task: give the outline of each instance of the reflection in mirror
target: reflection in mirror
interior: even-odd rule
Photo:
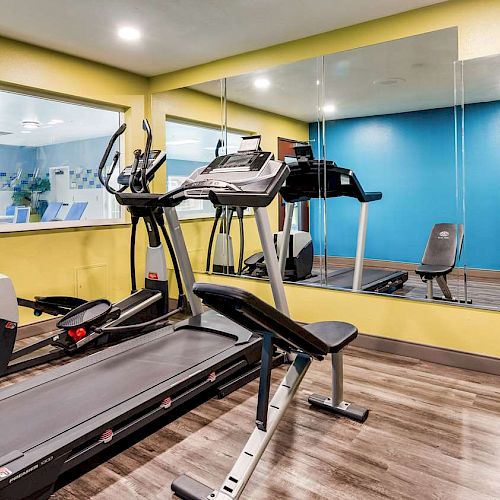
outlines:
[[[12,231],[21,230],[29,224],[37,224],[32,228],[54,227],[80,223],[85,224],[98,223],[103,220],[121,219],[121,211],[114,197],[105,192],[98,178],[98,167],[104,151],[111,136],[120,125],[121,112],[6,91],[0,91],[0,219],[0,231]]]
[[[227,130],[236,129],[245,129],[249,134],[262,135],[261,149],[273,152],[276,157],[284,161],[294,159],[295,155],[294,145],[309,140],[309,123],[318,123],[318,98],[320,86],[318,63],[315,59],[275,67],[226,79],[225,93],[227,97],[227,106],[225,111]],[[273,204],[269,210],[274,224],[274,238],[278,253],[281,248],[288,249],[288,255],[283,258],[285,279],[295,280],[310,276],[310,272],[304,273],[303,266],[312,268],[312,241],[309,231],[309,203],[296,200],[294,213],[285,210],[286,204],[280,199],[277,205]],[[242,275],[267,278],[267,272],[253,217],[240,218],[239,214],[230,207],[220,210],[222,227],[231,229],[231,238],[221,238],[220,246],[224,255],[232,255],[228,266],[222,266],[223,270],[237,273],[241,270]],[[289,245],[283,245],[282,229],[289,213],[294,230]],[[214,82],[208,82],[192,87],[197,91],[212,95],[217,95],[217,88]],[[306,252],[308,254],[306,264],[302,263]],[[224,214],[229,214],[229,221],[225,222]],[[316,143],[312,146],[317,150],[320,144]],[[244,264],[239,265],[242,255]],[[243,235],[244,243],[240,244]]]
[[[328,190],[326,194],[327,286],[393,294],[415,298],[425,298],[428,293],[427,279],[430,275],[415,272],[421,264],[441,264],[441,250],[433,246],[428,253],[424,253],[433,229],[439,223],[459,224],[461,217],[457,211],[454,130],[454,80],[453,63],[457,56],[457,34],[454,28],[331,55],[325,57],[325,156],[327,160],[326,173]],[[458,279],[448,273],[447,284],[452,299],[459,299]],[[435,289],[434,298],[441,298],[440,290]],[[316,220],[314,204],[311,222]],[[313,130],[311,139],[318,140]]]
[[[500,56],[493,56],[459,62],[459,75],[462,71],[462,86],[457,93],[459,105],[463,102],[463,121],[458,123],[459,136],[463,134],[463,152],[458,168],[462,167],[464,175],[463,198],[465,209],[465,238],[462,258],[467,267],[467,297],[474,305],[498,309],[500,302],[500,229],[496,220],[500,211],[500,199],[497,188],[500,182]]]
[[[229,130],[223,134],[220,126],[167,117],[166,128],[167,159],[168,163],[167,178],[167,189],[171,190],[181,185],[196,169],[207,165],[217,156],[225,153],[226,147],[230,150],[234,149],[239,142],[241,136],[240,132]],[[214,208],[208,200],[186,200],[179,206],[179,217],[186,219],[201,218],[214,216]],[[224,135],[224,144],[222,139]]]
[[[282,260],[286,279],[312,285],[386,293],[406,297],[463,300],[460,269],[450,265],[446,272],[434,275],[427,266],[442,264],[435,254],[443,255],[443,249],[434,247],[432,235],[437,234],[440,245],[446,230],[438,224],[449,224],[457,230],[463,221],[462,205],[457,200],[458,179],[455,160],[454,62],[457,58],[457,29],[449,29],[236,76],[226,79],[227,126],[261,134],[266,148],[288,163],[292,171],[276,210],[276,252],[287,257]],[[266,278],[266,266],[253,243],[257,240],[253,220],[244,218],[245,242],[243,274]],[[219,91],[214,81],[193,86],[196,91],[215,96]],[[238,272],[235,241],[239,239],[238,224],[231,225],[234,271]],[[456,242],[460,231],[447,231],[451,243]],[[455,259],[459,249],[452,244],[448,252]],[[290,194],[293,186],[302,191],[293,198]],[[270,118],[267,122],[256,118],[264,113]],[[291,238],[286,238],[287,220],[291,229]]]

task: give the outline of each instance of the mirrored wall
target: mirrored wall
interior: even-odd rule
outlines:
[[[464,239],[461,260],[464,277],[464,292],[469,302],[476,306],[491,308],[499,308],[500,301],[500,228],[497,222],[500,206],[500,197],[496,189],[500,182],[500,55],[456,62],[457,93],[457,143],[458,157],[457,168],[461,173],[462,182],[459,187],[458,198],[463,208]]]
[[[175,92],[189,93],[194,104],[187,113],[173,105],[167,117],[168,182],[180,182],[190,168],[207,162],[216,155],[236,150],[241,135],[261,134],[263,148],[290,165],[291,174],[279,198],[269,209],[278,253],[286,254],[285,278],[294,284],[360,291],[403,298],[497,308],[497,276],[500,264],[495,252],[500,234],[494,223],[496,205],[500,202],[494,190],[500,157],[500,57],[457,62],[457,29],[448,29],[233,76],[220,81],[204,82]],[[184,217],[204,225],[198,240],[205,270],[265,279],[267,275],[251,210],[241,213],[226,207],[217,213],[208,207],[188,207]],[[290,238],[283,233],[290,227]]]

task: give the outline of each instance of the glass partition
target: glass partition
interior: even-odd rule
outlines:
[[[237,151],[241,137],[241,133],[230,130],[222,131],[220,126],[167,118],[166,127],[167,160],[168,164],[167,177],[167,189],[171,190],[181,185],[184,181],[195,169],[207,165],[219,154],[225,154],[225,151]],[[204,217],[213,217],[215,212],[211,203],[207,200],[186,200],[179,208],[179,218],[190,219]]]
[[[464,240],[462,254],[466,278],[464,290],[467,300],[476,306],[498,309],[500,302],[500,229],[496,222],[500,208],[500,199],[496,189],[500,181],[500,55],[469,60],[457,62],[457,108],[462,110],[457,123],[457,136],[463,139],[459,152],[457,168],[462,169],[463,181],[461,188],[461,201],[464,207]]]
[[[457,34],[454,28],[325,56],[325,156],[333,165],[330,177],[335,184],[326,201],[326,251],[327,267],[326,286],[390,294],[414,298],[425,298],[429,293],[426,276],[416,272],[423,261],[427,243],[435,224],[457,224],[462,220],[456,201],[457,182],[455,164],[454,109],[454,62],[457,57]],[[448,275],[448,282],[453,298],[458,297],[458,281],[454,275]],[[436,289],[435,299],[441,298],[441,293]]]
[[[230,130],[243,130],[250,134],[262,135],[261,149],[274,152],[276,158],[293,163],[295,158],[295,145],[309,143],[312,129],[321,129],[322,96],[322,57],[289,64],[281,65],[224,79],[223,91],[225,105],[223,111],[225,130],[228,137],[226,144],[231,145]],[[242,217],[229,207],[224,209],[221,220],[225,230],[230,229],[230,237],[223,245],[226,260],[222,271],[253,277],[267,278],[265,263],[259,257],[261,250],[255,222],[249,210]],[[310,232],[311,228],[320,233],[324,234],[317,222],[313,227],[310,218],[310,204],[318,202],[321,176],[317,174],[315,193],[306,200],[287,203],[281,197],[269,207],[270,218],[276,235],[275,240],[279,252],[282,240],[282,232],[287,219],[291,220],[293,229],[291,238],[303,247],[312,242]],[[206,82],[192,87],[195,91],[217,96],[218,89],[214,82]],[[324,268],[323,247],[318,243],[314,274]],[[311,143],[315,160],[321,159],[321,142],[317,140]],[[313,254],[311,250],[310,269],[303,277],[310,277],[313,273]],[[293,261],[294,256],[289,251],[287,261]],[[220,272],[222,266],[214,267],[210,270]],[[243,263],[240,267],[240,256],[243,248]],[[241,233],[245,240],[241,246]]]
[[[302,185],[301,197],[280,197],[269,209],[277,251],[279,255],[286,239],[285,279],[296,284],[387,294],[398,297],[451,302],[493,306],[483,281],[492,278],[499,270],[488,242],[495,236],[478,223],[494,213],[495,195],[478,194],[482,178],[477,169],[488,174],[488,185],[494,185],[495,139],[493,110],[486,115],[488,127],[479,128],[475,110],[494,109],[495,58],[457,63],[457,30],[453,28],[242,74],[172,92],[188,93],[198,112],[192,107],[184,116],[181,105],[168,105],[176,112],[167,117],[168,180],[170,189],[197,166],[206,164],[217,155],[236,150],[242,134],[261,134],[263,148],[289,164],[292,172],[309,173],[299,182],[290,176],[285,187]],[[206,270],[268,279],[252,211],[239,213],[230,207],[221,208],[219,214],[207,205],[185,206],[185,217],[208,216],[198,248]],[[435,251],[442,257],[444,250],[450,264],[444,271],[431,266],[443,266],[442,258],[436,260]],[[291,221],[291,237],[286,238],[287,220]],[[482,279],[482,292],[473,282]],[[490,83],[483,75],[490,71]]]
[[[0,91],[0,231],[10,231],[98,224],[108,221],[121,220],[121,211],[113,196],[108,195],[99,182],[97,172],[100,161],[109,140],[121,123],[121,112],[6,91]]]

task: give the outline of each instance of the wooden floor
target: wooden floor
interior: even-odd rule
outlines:
[[[435,499],[485,499],[500,498],[500,377],[427,363],[412,359],[348,347],[345,359],[346,397],[371,409],[367,423],[361,424],[318,412],[307,405],[307,396],[313,391],[327,394],[329,387],[329,365],[327,361],[313,363],[293,403],[279,427],[245,492],[244,498],[255,499]],[[215,486],[221,482],[241,449],[253,427],[257,383],[253,382],[225,399],[211,401],[133,445],[57,491],[53,498],[60,500],[91,498],[100,499],[171,498],[170,483],[180,473],[186,472]],[[274,370],[275,382],[281,377],[285,367]],[[29,375],[9,377],[4,386]]]
[[[477,306],[495,309],[500,309],[500,280],[492,277],[488,278],[473,277],[469,276],[467,279],[467,299],[473,306]],[[415,299],[425,299],[427,292],[427,286],[414,272],[408,271],[408,279],[404,284],[402,288],[394,292],[394,295]],[[465,301],[465,288],[463,276],[449,276],[448,283],[452,295],[462,301]],[[434,295],[440,297],[442,294],[438,285],[434,283]],[[313,268],[313,274],[318,276],[321,274],[320,270],[317,266]],[[329,265],[329,272],[341,266]],[[323,280],[323,284],[313,283],[318,286],[325,286]],[[328,284],[328,288],[335,288],[332,284]],[[307,284],[307,279],[303,281]]]

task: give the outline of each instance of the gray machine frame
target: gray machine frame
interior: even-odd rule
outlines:
[[[360,207],[358,227],[357,242],[354,269],[352,288],[353,291],[362,291],[362,282],[364,263],[368,217],[369,202],[360,202]],[[283,242],[289,241],[293,221],[294,207],[294,202],[286,203],[285,210],[285,215],[283,229]],[[284,244],[280,248],[279,262],[281,275],[284,277],[286,261],[286,256],[288,249],[288,245]]]
[[[239,498],[273,435],[278,425],[294,397],[313,359],[321,360],[330,352],[339,352],[356,337],[357,331],[354,326],[348,325],[354,330],[346,331],[341,323],[331,322],[313,324],[311,329],[301,327],[245,291],[218,285],[198,285],[196,290],[207,304],[227,317],[236,320],[237,316],[241,325],[263,336],[262,353],[262,362],[256,418],[256,426],[220,488],[215,490],[186,475],[182,475],[172,483],[172,488],[176,495],[185,500],[227,500]],[[295,353],[294,359],[269,403],[270,379],[270,356],[274,344]],[[357,406],[361,418],[356,419],[363,423],[368,416],[368,410]],[[228,297],[234,297],[237,302],[236,307],[228,303]],[[347,407],[344,415],[349,416]],[[341,355],[337,360],[342,360]]]
[[[9,429],[9,438],[0,443],[0,499],[49,498],[59,475],[102,451],[112,444],[159,418],[175,417],[185,408],[218,394],[223,396],[258,376],[260,368],[261,338],[212,311],[204,312],[201,301],[192,291],[195,279],[185,241],[175,207],[184,199],[191,197],[205,197],[222,205],[227,197],[230,205],[255,206],[260,236],[273,270],[272,292],[278,308],[288,315],[288,308],[271,235],[266,207],[276,195],[289,170],[280,162],[273,162],[271,153],[260,153],[263,166],[256,175],[235,170],[233,183],[217,180],[218,171],[201,182],[192,180],[182,187],[164,195],[148,193],[117,193],[117,200],[124,205],[148,207],[163,207],[173,246],[179,262],[193,317],[175,325],[154,331],[50,371],[26,382],[14,385],[0,391],[0,428]],[[246,192],[244,181],[237,183],[239,175],[255,178]],[[37,414],[36,425],[28,426],[25,421]],[[55,406],[60,409],[57,417],[49,410]],[[134,375],[124,384],[129,369]],[[144,367],[152,367],[150,374]]]

